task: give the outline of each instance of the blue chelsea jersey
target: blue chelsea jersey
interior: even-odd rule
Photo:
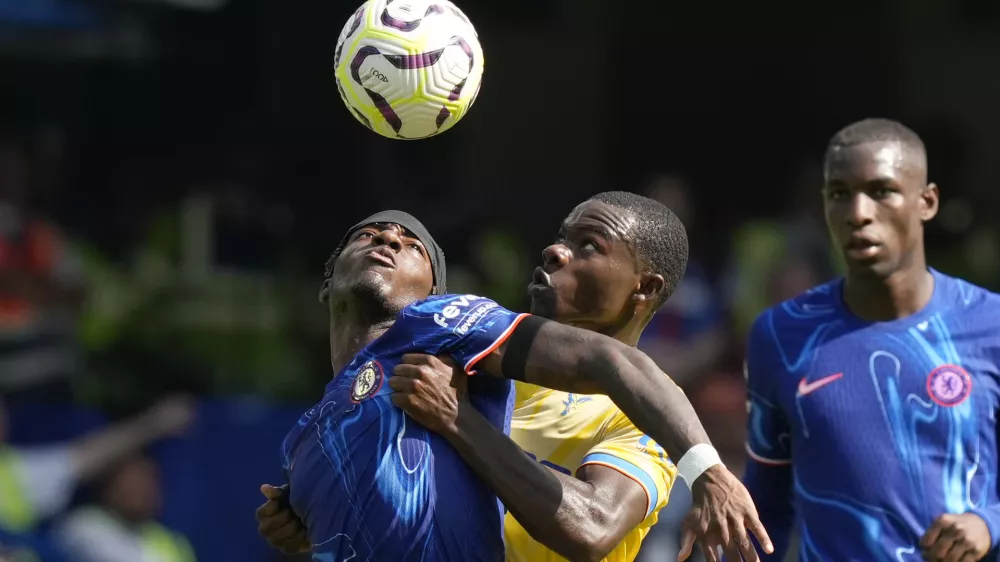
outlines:
[[[799,522],[802,537],[798,559],[806,562],[831,560],[902,562],[922,560],[918,541],[935,518],[946,513],[976,512],[986,520],[996,545],[1000,528],[1000,494],[998,488],[997,412],[1000,407],[1000,296],[965,282],[933,271],[935,286],[931,301],[915,315],[888,322],[866,322],[852,315],[841,299],[842,281],[834,281],[768,310],[754,323],[746,356],[750,404],[748,485],[767,530],[789,529],[793,518]],[[777,545],[785,541],[771,534]]]
[[[424,429],[391,403],[391,390],[386,382],[405,353],[449,354],[472,375],[477,362],[502,343],[526,315],[510,312],[489,299],[468,295],[435,296],[406,307],[386,333],[363,349],[327,386],[323,399],[303,415],[283,443],[284,470],[290,486],[291,506],[306,524],[313,547],[313,559],[331,562],[350,561],[503,561],[504,555],[502,531],[503,509],[494,493],[477,477],[445,439]],[[495,426],[509,433],[514,396],[512,381],[479,375],[469,380],[470,402]]]

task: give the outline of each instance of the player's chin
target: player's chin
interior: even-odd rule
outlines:
[[[380,270],[372,268],[368,268],[361,271],[355,277],[352,284],[353,293],[360,295],[384,297],[392,292],[392,283],[393,279],[391,270]]]
[[[867,259],[851,259],[849,258],[845,260],[848,271],[855,275],[876,278],[885,278],[892,274],[896,269],[895,263],[889,260],[874,257]]]
[[[557,303],[552,294],[532,294],[529,312],[533,315],[548,319],[555,319],[557,308]]]

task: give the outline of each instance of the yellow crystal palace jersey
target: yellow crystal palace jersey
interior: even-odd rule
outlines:
[[[598,464],[617,470],[643,487],[647,495],[646,518],[605,558],[605,562],[631,562],[636,556],[641,542],[657,519],[658,512],[667,502],[671,487],[676,477],[676,469],[661,447],[637,429],[607,396],[574,394],[550,390],[523,383],[516,383],[517,395],[510,437],[536,461],[570,476],[583,464]],[[506,558],[508,562],[549,562],[566,560],[533,539],[508,512],[505,521]]]

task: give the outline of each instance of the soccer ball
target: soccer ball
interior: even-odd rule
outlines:
[[[484,58],[477,34],[470,20],[449,0],[368,0],[350,18],[340,35],[335,52],[336,80],[341,97],[353,115],[365,126],[383,136],[396,139],[420,139],[440,134],[453,126],[466,114],[478,95],[484,68]]]

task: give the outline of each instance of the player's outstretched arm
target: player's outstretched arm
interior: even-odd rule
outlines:
[[[477,368],[488,373],[557,390],[585,394],[607,394],[636,426],[661,444],[672,458],[678,459],[695,445],[711,443],[691,404],[679,387],[643,352],[604,335],[529,316],[520,323],[510,337],[477,364]]]
[[[690,403],[681,390],[643,353],[609,337],[530,316],[521,322],[508,339],[479,361],[478,366],[484,371],[550,388],[575,392],[607,394],[638,428],[662,445],[671,457],[677,459],[680,472],[692,489],[693,507],[686,523],[712,562],[716,546],[721,546],[727,554],[735,559],[742,553],[749,560],[757,560],[757,554],[747,534],[747,528],[751,529],[768,553],[771,549],[770,541],[758,518],[755,506],[744,486],[722,465]]]
[[[755,322],[750,332],[744,369],[748,390],[748,441],[746,447],[748,456],[744,482],[758,508],[760,519],[770,533],[774,546],[773,560],[783,560],[787,551],[794,520],[794,511],[792,499],[792,454],[790,446],[790,425],[776,398],[775,380],[783,366],[776,353],[775,346],[768,327],[770,312],[765,312]]]
[[[430,355],[413,354],[405,356],[388,382],[395,391],[392,400],[418,422],[448,439],[474,471],[496,494],[532,538],[569,560],[602,561],[646,515],[649,500],[643,487],[619,471],[596,464],[582,466],[576,477],[549,469],[530,458],[513,440],[496,428],[468,402],[465,387],[467,377],[461,368]]]

